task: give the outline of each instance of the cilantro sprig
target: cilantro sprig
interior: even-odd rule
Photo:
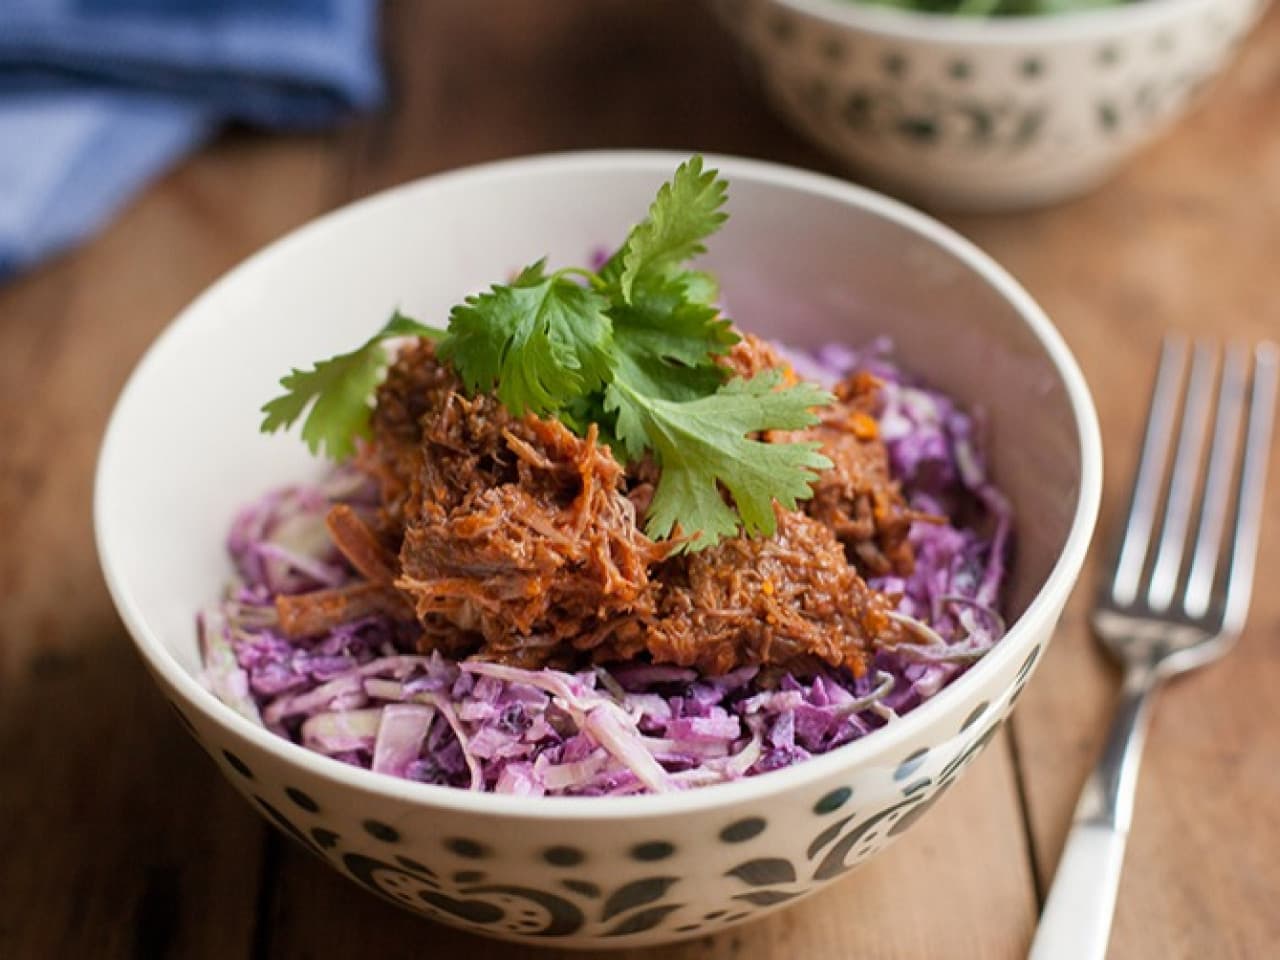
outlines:
[[[265,415],[260,430],[266,434],[289,428],[310,405],[311,409],[302,427],[302,437],[313,455],[323,450],[332,459],[341,461],[354,454],[356,437],[368,437],[370,433],[370,398],[385,370],[387,358],[381,342],[396,337],[417,336],[439,340],[441,332],[414,321],[397,310],[385,325],[358,349],[316,363],[310,371],[294,369],[279,382],[287,391],[265,404],[261,409]]]
[[[741,525],[748,534],[772,535],[776,526],[773,501],[793,510],[799,500],[809,498],[815,472],[832,466],[818,451],[819,443],[770,444],[750,438],[752,432],[768,429],[800,429],[815,422],[811,408],[830,402],[830,396],[813,384],[803,383],[780,390],[781,374],[772,370],[749,379],[735,378],[711,394],[680,403],[646,393],[623,374],[608,387],[605,405],[617,413],[616,435],[631,453],[651,447],[662,470],[648,513],[645,530],[656,539],[669,536],[677,527],[695,537],[694,548],[714,543],[722,536],[733,536]],[[722,486],[732,497],[736,512],[723,500]]]
[[[718,360],[739,338],[714,304],[718,291],[713,277],[687,266],[726,219],[727,183],[694,155],[660,189],[645,218],[597,272],[573,266],[548,273],[544,259],[525,268],[514,280],[470,297],[451,311],[447,331],[434,330],[398,313],[359,349],[319,362],[309,371],[294,370],[280,382],[287,392],[264,405],[263,432],[287,428],[306,413],[302,434],[310,449],[340,460],[353,454],[356,438],[369,436],[371,397],[387,366],[384,339],[401,336],[424,336],[439,340],[438,355],[454,367],[468,392],[492,392],[512,413],[556,417],[582,434],[593,422],[621,459],[652,455],[661,473],[646,520],[646,531],[655,538],[683,535],[682,549],[699,550],[739,531],[770,536],[776,528],[774,501],[789,509],[810,495],[818,471],[831,466],[814,443],[772,444],[756,438],[762,431],[800,429],[816,422],[815,408],[831,402],[831,395],[808,383],[785,386],[776,371],[732,380]]]
[[[703,171],[701,158],[696,156],[679,167],[673,179],[660,188],[646,219],[633,229],[619,252],[622,268],[617,281],[622,300],[630,304],[637,294],[637,286],[674,279],[687,284],[688,278],[682,264],[705,251],[704,241],[726,221],[728,215],[721,210],[727,198],[727,182],[719,178],[714,170]]]
[[[553,415],[582,396],[601,390],[612,374],[612,329],[607,315],[608,302],[602,295],[572,280],[567,269],[546,275],[544,260],[527,267],[510,285],[494,285],[488,292],[470,297],[451,311],[448,331],[439,347],[439,356],[452,364],[470,392],[494,391],[506,407],[518,416],[528,411],[541,415]]]

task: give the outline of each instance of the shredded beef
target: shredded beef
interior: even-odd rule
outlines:
[[[733,375],[749,379],[762,372],[769,370],[781,370],[785,379],[794,382],[795,378],[790,366],[778,351],[768,342],[753,334],[745,333],[741,337],[720,360],[721,364],[729,369]]]
[[[397,586],[409,597],[424,628],[423,647],[457,655],[475,652],[483,657],[528,666],[569,663],[578,648],[600,642],[635,619],[652,614],[648,570],[670,550],[645,536],[622,486],[622,466],[597,442],[595,428],[581,439],[559,422],[528,415],[516,419],[491,395],[464,396],[457,381],[425,343],[400,354],[378,396],[379,409],[386,403],[389,416],[375,415],[372,462],[382,486],[387,521],[402,523]],[[411,427],[404,416],[412,411],[419,417]]]
[[[287,637],[296,638],[317,635],[349,622],[380,613],[396,620],[408,620],[410,611],[403,595],[392,586],[365,581],[334,588],[293,595],[281,594],[275,598],[276,612],[281,630]]]
[[[331,540],[354,569],[367,580],[376,584],[391,585],[395,578],[395,558],[365,521],[349,504],[339,503],[332,507],[326,517],[326,527]]]
[[[872,645],[897,635],[886,600],[868,587],[858,572],[910,568],[905,532],[911,517],[890,477],[873,415],[874,385],[842,384],[839,404],[812,430],[766,435],[773,443],[817,438],[836,467],[824,473],[805,512],[778,510],[779,530],[774,538],[733,538],[702,551],[671,557],[672,543],[655,543],[643,533],[642,521],[660,472],[647,457],[624,470],[592,429],[579,438],[557,420],[514,416],[489,394],[467,397],[450,369],[424,340],[400,352],[377,394],[372,439],[359,461],[380,483],[383,508],[376,533],[347,515],[330,521],[353,565],[385,582],[387,564],[393,565],[394,584],[423,627],[421,646],[456,657],[475,656],[528,667],[647,657],[719,674],[748,663],[802,669],[820,662],[862,670]],[[749,335],[722,359],[726,366],[745,376],[786,365],[771,346]]]
[[[885,597],[871,589],[846,560],[842,546],[827,527],[802,513],[776,509],[778,528],[774,537],[734,537],[699,552],[682,555],[666,562],[656,579],[659,583],[658,615],[650,624],[643,640],[653,660],[695,667],[714,676],[744,664],[780,664],[800,667],[814,659],[862,673],[871,640],[888,641],[897,633],[897,624],[888,617],[889,605]]]
[[[411,519],[423,500],[420,477],[424,454],[422,418],[428,413],[440,411],[461,386],[451,369],[435,360],[434,344],[422,340],[403,348],[376,392],[372,426],[375,442],[361,454],[360,465],[377,479],[381,487],[384,526],[394,536],[399,534],[407,520]]]

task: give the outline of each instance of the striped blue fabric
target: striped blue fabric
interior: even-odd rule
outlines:
[[[315,129],[378,104],[384,91],[377,53],[377,5],[375,0],[5,0],[0,5],[0,281],[89,236],[139,189],[226,123],[234,121],[271,129]]]

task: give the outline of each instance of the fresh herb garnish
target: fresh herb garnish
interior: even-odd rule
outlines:
[[[322,449],[333,460],[344,460],[354,453],[356,437],[368,437],[370,432],[370,397],[382,377],[387,361],[381,342],[390,338],[416,336],[439,339],[442,332],[421,324],[396,311],[384,327],[356,350],[317,362],[310,371],[294,369],[279,382],[287,391],[261,407],[264,416],[261,432],[270,433],[290,427],[313,402],[302,428],[302,437],[313,455]]]
[[[541,416],[554,414],[580,397],[601,390],[611,374],[612,330],[605,312],[609,302],[600,294],[572,280],[565,269],[547,276],[542,260],[526,268],[510,285],[495,285],[487,292],[470,298],[452,309],[447,333],[440,344],[439,356],[452,364],[470,392],[495,392],[504,405],[518,416],[529,410]]]
[[[678,168],[672,180],[661,187],[649,211],[647,219],[633,228],[617,256],[622,266],[617,284],[623,302],[632,303],[636,299],[638,286],[642,290],[647,285],[661,285],[673,279],[685,286],[689,278],[682,264],[705,251],[703,242],[725,222],[727,215],[721,209],[727,198],[727,182],[717,177],[717,171],[703,171],[701,158],[696,156]]]
[[[301,433],[311,449],[341,460],[353,453],[355,437],[369,436],[370,398],[386,367],[383,339],[406,334],[439,339],[438,356],[452,364],[469,392],[493,392],[512,413],[557,417],[582,434],[593,422],[621,459],[653,455],[662,473],[645,524],[655,539],[681,532],[687,549],[702,549],[743,528],[750,534],[772,535],[776,527],[774,500],[790,509],[809,496],[817,471],[831,466],[814,443],[770,444],[752,436],[760,431],[799,429],[817,422],[812,408],[830,403],[831,395],[808,383],[785,386],[776,371],[733,380],[716,360],[739,339],[713,304],[718,292],[713,278],[685,265],[704,250],[704,241],[723,224],[727,185],[696,156],[681,165],[619,249],[598,271],[570,267],[547,273],[544,260],[527,267],[510,284],[498,284],[452,309],[447,331],[435,331],[398,314],[360,349],[319,363],[309,372],[295,370],[281,381],[287,392],[264,406],[264,433],[291,426],[312,404]]]
[[[622,374],[609,385],[605,408],[617,411],[616,435],[632,455],[651,447],[662,470],[647,517],[646,530],[654,538],[667,537],[676,527],[700,534],[698,546],[738,533],[739,521],[749,534],[771,535],[775,529],[774,499],[789,510],[810,496],[814,471],[832,466],[817,450],[818,443],[767,443],[749,438],[752,432],[768,429],[799,429],[815,422],[810,408],[828,403],[831,397],[815,385],[804,383],[780,390],[781,374],[771,370],[749,379],[735,378],[708,395],[684,402],[664,399],[645,392]],[[721,486],[731,494],[737,513],[724,502]]]

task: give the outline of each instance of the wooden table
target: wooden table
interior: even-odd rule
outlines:
[[[0,290],[0,886],[0,956],[11,958],[517,957],[527,952],[429,924],[367,895],[269,830],[186,738],[153,688],[114,613],[99,575],[90,529],[91,470],[108,409],[141,351],[187,300],[246,254],[320,212],[384,186],[469,163],[530,152],[595,147],[661,146],[754,155],[834,172],[835,167],[768,114],[740,70],[736,52],[699,5],[682,1],[405,2],[389,6],[386,36],[396,94],[386,112],[324,137],[228,134],[149,190],[93,243]],[[1093,197],[1038,214],[950,219],[1020,276],[1060,325],[1095,389],[1108,456],[1102,526],[1112,525],[1130,471],[1158,340],[1165,328],[1254,339],[1280,331],[1280,10],[1273,10],[1196,114]],[[760,923],[647,957],[1012,958],[1023,956],[1081,784],[1105,727],[1117,679],[1085,629],[1086,590],[1080,590],[1013,722],[932,815],[881,858],[825,893]],[[1110,955],[1119,958],[1257,958],[1280,955],[1280,636],[1280,493],[1272,491],[1250,628],[1231,658],[1161,695],[1147,752]]]

